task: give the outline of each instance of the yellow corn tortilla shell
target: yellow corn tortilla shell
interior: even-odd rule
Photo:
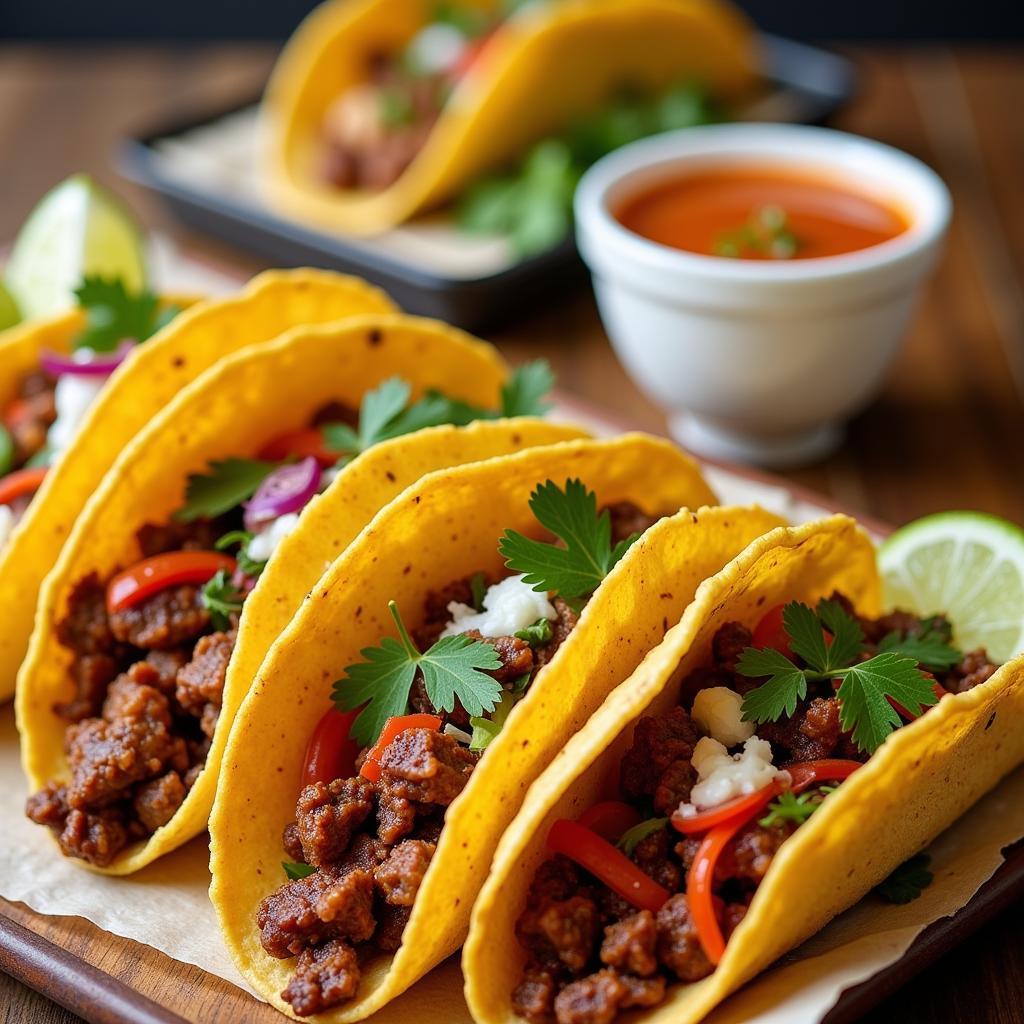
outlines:
[[[394,185],[377,192],[338,189],[324,182],[317,170],[321,156],[320,126],[327,107],[345,90],[366,80],[371,55],[399,52],[432,17],[434,5],[427,0],[328,0],[307,17],[285,48],[268,85],[263,110],[268,132],[268,182],[270,198],[287,213],[318,228],[361,234],[377,233],[457,195],[474,179],[523,155],[530,143],[559,132],[584,113],[599,109],[626,85],[652,92],[682,82],[698,82],[723,101],[749,90],[755,80],[754,34],[748,22],[730,5],[719,0],[564,0],[521,10],[501,26],[446,103],[422,150]],[[487,10],[499,10],[499,2],[469,4]]]
[[[323,271],[307,270],[263,272],[235,296],[196,303],[141,346],[117,369],[87,415],[78,436],[56,462],[0,554],[0,608],[4,609],[4,628],[0,630],[0,701],[10,698],[31,635],[36,596],[47,573],[52,569],[77,517],[121,451],[187,385],[219,359],[254,343],[269,340],[294,326],[335,321],[350,315],[395,312],[395,307],[383,292],[358,279]],[[31,369],[39,349],[66,335],[80,314],[70,313],[43,327],[34,345],[17,335],[8,342],[17,356],[18,376],[8,385],[8,353],[5,348],[1,388],[14,388],[24,369]]]
[[[75,689],[67,671],[73,655],[57,641],[57,625],[65,616],[71,589],[92,571],[102,580],[140,558],[135,533],[144,523],[163,523],[183,505],[188,474],[206,471],[211,460],[255,456],[271,438],[305,426],[326,402],[337,400],[357,408],[365,391],[399,373],[413,385],[414,398],[433,388],[485,408],[496,408],[507,371],[493,348],[455,329],[429,320],[393,314],[350,318],[335,324],[296,328],[276,340],[254,346],[220,362],[190,385],[124,450],[78,520],[56,566],[43,586],[29,653],[18,679],[16,706],[24,767],[33,790],[68,773],[62,744],[67,723],[52,711],[55,704],[68,700]],[[263,636],[262,630],[281,628],[324,567],[405,484],[417,479],[419,466],[432,468],[454,461],[493,456],[530,445],[581,435],[579,430],[531,420],[505,420],[466,430],[453,442],[451,430],[438,429],[383,445],[352,461],[314,505],[316,534],[307,545],[295,540],[283,558],[276,553],[244,607],[236,652],[249,667],[245,647],[253,645],[256,667],[275,636]],[[232,671],[206,766],[173,819],[145,842],[126,848],[104,873],[130,874],[204,830],[216,787],[221,753],[235,712],[253,676],[247,677]]]
[[[1018,660],[972,691],[946,698],[920,719],[895,731],[865,766],[843,784],[780,850],[715,972],[697,984],[671,983],[665,1002],[629,1019],[652,1024],[694,1024],[728,996],[868,892],[897,866],[924,847],[1024,758],[1024,740],[1019,725],[1024,697],[1024,661]],[[463,957],[467,1002],[478,1024],[520,1022],[509,1000],[526,960],[513,932],[536,868],[550,856],[544,843],[551,824],[558,818],[574,818],[605,794],[606,779],[615,778],[638,716],[663,713],[678,703],[679,683],[693,670],[709,663],[712,636],[723,623],[737,620],[753,626],[767,608],[793,599],[812,603],[839,588],[864,614],[877,615],[880,590],[872,542],[849,517],[838,517],[765,535],[702,587],[680,621],[564,749],[532,787],[515,822],[506,831],[475,909]]]
[[[229,950],[249,984],[282,1012],[292,1012],[279,995],[293,972],[294,961],[275,960],[262,950],[255,921],[259,902],[283,882],[281,830],[294,816],[306,743],[329,703],[330,687],[348,665],[360,660],[360,650],[395,633],[386,602],[396,600],[410,629],[420,625],[426,593],[479,570],[495,575],[503,571],[497,544],[505,528],[540,534],[528,506],[529,492],[540,482],[578,477],[597,492],[599,504],[632,499],[650,512],[701,504],[713,498],[688,459],[666,443],[634,434],[614,440],[569,442],[427,476],[384,509],[322,579],[269,654],[235,721],[211,822],[211,894]],[[357,998],[317,1018],[333,1022],[361,1020],[381,1008],[457,949],[465,937],[471,907],[501,833],[515,813],[530,782],[611,690],[660,639],[668,623],[662,608],[689,599],[704,576],[715,571],[757,534],[778,524],[779,519],[761,511],[708,508],[690,532],[690,565],[667,582],[652,555],[666,524],[657,524],[631,549],[590,600],[575,630],[537,677],[477,766],[465,790],[449,809],[435,856],[420,889],[399,951],[392,957],[382,955],[366,965]]]

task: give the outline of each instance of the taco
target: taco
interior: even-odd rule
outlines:
[[[0,544],[0,606],[5,612],[4,630],[0,630],[0,701],[10,697],[31,635],[36,596],[45,577],[55,563],[77,517],[121,451],[188,384],[220,358],[256,342],[270,340],[295,325],[335,321],[350,315],[393,312],[396,308],[382,292],[357,279],[315,270],[262,273],[236,296],[197,303],[141,345],[135,346],[84,411],[73,399],[82,395],[79,387],[71,397],[76,428],[45,473],[31,501],[5,544]],[[39,407],[42,417],[30,420],[36,443],[40,443],[49,416],[48,382],[38,374],[42,351],[52,349],[65,360],[82,322],[82,314],[74,312],[42,325],[15,329],[0,349],[0,400],[8,415],[20,392]]]
[[[323,228],[366,234],[382,231],[459,194],[473,180],[523,154],[530,144],[567,128],[623,94],[661,95],[682,82],[698,82],[716,100],[730,100],[749,89],[754,80],[754,45],[752,29],[735,9],[716,0],[564,0],[548,3],[465,2],[441,5],[424,0],[327,0],[308,17],[285,48],[268,85],[263,107],[268,133],[268,181],[271,199],[292,215]]]
[[[265,652],[317,579],[379,509],[426,470],[580,436],[581,431],[529,418],[495,418],[541,410],[550,372],[532,363],[511,377],[491,347],[434,321],[389,314],[300,329],[228,357],[190,385],[125,449],[83,512],[41,594],[35,632],[18,682],[17,709],[24,765],[33,789],[28,816],[51,829],[64,853],[112,874],[132,872],[205,829],[230,722]],[[493,418],[470,427],[419,427]]]
[[[628,1008],[644,1008],[633,1020],[686,1024],[700,1020],[727,996],[858,900],[957,818],[1024,758],[1019,718],[1024,697],[1024,662],[996,667],[982,650],[965,653],[954,648],[955,626],[938,610],[927,618],[898,610],[882,614],[873,544],[850,518],[838,517],[765,535],[706,584],[664,641],[614,693],[538,779],[502,841],[475,909],[463,960],[468,1004],[480,1024],[514,1021],[609,1024]]]
[[[638,434],[613,440],[568,442],[426,476],[381,512],[320,581],[266,659],[235,721],[211,823],[211,896],[236,965],[259,994],[289,1015],[337,1021],[361,1020],[389,1002],[456,949],[465,937],[472,903],[499,838],[533,779],[608,693],[661,637],[667,619],[689,600],[701,579],[779,519],[759,510],[707,508],[656,522],[682,505],[700,506],[713,498],[691,461],[667,443]],[[669,581],[657,568],[661,545],[677,543],[689,551],[689,563]]]

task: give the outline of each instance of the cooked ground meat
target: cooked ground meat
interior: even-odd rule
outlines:
[[[512,682],[531,672],[534,666],[533,650],[526,641],[513,636],[491,637],[483,637],[477,630],[469,630],[464,635],[478,641],[483,641],[493,646],[501,662],[501,668],[487,673],[500,682],[505,683]]]
[[[305,855],[301,844],[301,840],[297,824],[296,822],[291,822],[284,827],[282,834],[282,845],[291,863],[305,863]]]
[[[196,640],[210,625],[209,613],[201,601],[201,589],[190,585],[183,585],[160,591],[136,605],[109,614],[110,629],[117,640],[144,649],[172,649]]]
[[[131,666],[128,671],[118,676],[108,687],[102,710],[102,717],[111,723],[120,718],[141,718],[159,721],[170,727],[171,718],[170,705],[167,697],[150,683],[158,679],[157,674],[147,662],[138,662]]]
[[[653,832],[641,840],[634,848],[632,860],[648,875],[669,891],[672,892],[679,888],[683,880],[682,868],[670,853],[674,838],[670,835],[669,828],[665,827]]]
[[[656,915],[658,959],[682,981],[696,981],[712,973],[713,967],[701,948],[695,927],[692,921],[686,896],[680,893],[671,897],[661,908]]]
[[[340,860],[347,851],[353,836],[372,812],[374,791],[372,784],[360,777],[348,779],[337,779],[328,784],[318,782],[306,787],[300,793],[296,807],[296,826],[304,861],[315,866],[327,865]]]
[[[354,428],[358,427],[359,411],[352,406],[340,401],[331,401],[322,406],[314,414],[310,425],[316,427],[336,423],[342,423]]]
[[[801,702],[793,716],[779,721],[767,723],[759,727],[758,735],[770,741],[781,753],[776,763],[794,764],[801,762],[827,758],[833,755],[840,741],[839,702],[835,697],[823,698],[813,698],[809,703]]]
[[[66,786],[55,782],[48,782],[44,788],[29,796],[26,802],[26,815],[37,824],[49,826],[63,826],[63,822],[69,812]]]
[[[382,785],[387,788],[392,796],[412,801],[447,806],[460,794],[477,760],[477,756],[460,746],[451,735],[428,729],[412,729],[401,733],[383,752],[380,759]]]
[[[606,965],[637,976],[649,976],[657,971],[657,960],[655,954],[657,933],[654,914],[647,910],[642,910],[605,928],[604,939],[600,951],[600,960]]]
[[[360,980],[360,970],[356,954],[352,947],[343,940],[335,939],[303,950],[299,957],[293,977],[281,995],[282,999],[289,1003],[296,1014],[303,1016],[319,1013],[355,995]]]
[[[986,649],[979,649],[965,654],[960,664],[956,666],[946,675],[940,679],[940,683],[949,691],[955,693],[962,693],[988,680],[998,670],[998,666],[989,661]]]
[[[158,650],[147,652],[146,663],[155,673],[155,678],[146,681],[169,696],[173,695],[176,687],[178,671],[189,662],[189,652],[182,649],[174,649],[163,651]]]
[[[681,803],[688,802],[692,788],[697,780],[697,774],[689,760],[679,760],[672,763],[661,775],[654,793],[653,802],[655,811],[663,815],[669,815],[675,811]]]
[[[561,646],[578,623],[579,615],[562,599],[556,596],[552,602],[558,617],[552,621],[552,639],[546,644],[535,649],[533,653],[535,668],[538,670],[552,660]]]
[[[90,573],[75,584],[70,592],[67,611],[64,618],[57,624],[56,633],[59,643],[79,655],[106,654],[113,652],[116,645],[107,617],[106,606],[106,588],[95,573]]]
[[[712,643],[712,651],[715,667],[731,672],[735,671],[736,664],[744,650],[752,644],[752,636],[751,631],[738,622],[730,622],[725,624],[716,631]]]
[[[187,523],[172,519],[160,524],[145,524],[136,533],[136,539],[139,546],[142,558],[148,558],[156,555],[179,550],[213,550],[217,540],[225,532],[224,525],[217,520],[199,519]]]
[[[512,1011],[517,1015],[524,1018],[532,1024],[547,1024],[553,1012],[554,999],[558,989],[558,978],[556,972],[542,967],[531,966],[526,968],[523,978],[513,991],[511,998]]]
[[[551,901],[537,907],[529,906],[516,922],[516,934],[522,946],[528,951],[531,962],[552,967],[563,967],[569,971],[578,974],[584,970],[594,954],[600,932],[600,914],[595,901],[584,896],[574,895],[563,901]]]
[[[184,800],[186,793],[186,788],[180,774],[174,770],[161,777],[138,788],[133,801],[133,808],[138,819],[148,832],[153,832],[169,822]]]
[[[374,878],[378,891],[389,904],[400,906],[412,906],[435,851],[434,844],[418,840],[407,840],[393,847],[386,858],[374,871]]]
[[[668,715],[641,717],[636,726],[632,745],[623,757],[620,774],[620,782],[623,793],[632,800],[654,795],[665,771],[677,761],[689,761],[698,738],[696,731],[686,711],[676,706]]]
[[[789,825],[773,825],[768,828],[753,821],[741,830],[734,841],[725,848],[716,868],[716,879],[736,879],[757,886],[763,879],[772,861],[785,839],[792,834],[793,828]]]
[[[641,979],[619,974],[609,969],[605,969],[568,985],[559,993],[554,1002],[557,1024],[610,1024],[620,1009],[657,1005],[664,996],[664,978]]]
[[[117,808],[107,808],[94,813],[76,809],[70,811],[58,835],[58,842],[64,853],[100,867],[108,866],[130,840],[123,813]]]
[[[390,845],[411,834],[415,826],[417,809],[416,805],[405,797],[398,795],[387,781],[386,782],[378,787],[378,838],[380,842]]]
[[[377,929],[374,936],[374,943],[378,949],[386,953],[391,953],[397,951],[401,944],[404,931],[412,912],[412,907],[403,907],[384,903],[379,905],[377,912]]]
[[[636,534],[642,534],[654,524],[661,517],[646,514],[638,506],[628,501],[621,501],[607,506],[601,511],[608,511],[611,519],[612,535],[612,543],[616,544]]]
[[[110,654],[85,654],[76,658],[72,666],[71,675],[75,685],[75,694],[71,701],[56,704],[53,709],[57,715],[70,723],[98,715],[103,704],[108,685],[118,675],[118,660]]]
[[[201,727],[205,735],[212,738],[222,701],[223,689],[227,670],[236,639],[236,632],[215,632],[201,637],[195,647],[191,660],[178,671],[176,678],[176,698],[182,709],[200,718]]]
[[[21,382],[16,400],[7,409],[3,418],[14,444],[14,466],[20,469],[30,459],[41,451],[46,444],[48,431],[56,419],[55,394],[55,381],[41,370],[27,375]]]

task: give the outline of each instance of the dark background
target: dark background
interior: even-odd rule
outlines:
[[[0,0],[0,38],[84,40],[118,39],[135,40],[174,39],[284,39],[315,4],[315,0],[69,0]],[[763,29],[805,40],[871,39],[916,40],[952,39],[1001,40],[1024,37],[1024,5],[1018,0],[738,0]]]

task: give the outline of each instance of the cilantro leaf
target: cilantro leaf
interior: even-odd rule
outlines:
[[[289,880],[296,880],[308,877],[316,871],[315,867],[309,864],[292,862],[282,862],[282,867],[286,875]]]
[[[226,630],[230,624],[230,616],[241,611],[244,599],[244,595],[231,581],[225,570],[219,570],[202,588],[200,597],[202,605],[209,611],[211,622],[216,630]]]
[[[501,415],[508,418],[522,416],[542,416],[550,409],[551,405],[547,398],[555,383],[554,374],[547,360],[535,360],[522,365],[516,369],[501,390]]]
[[[145,289],[137,293],[129,293],[120,278],[105,279],[99,276],[85,276],[75,293],[79,307],[85,312],[86,322],[84,329],[74,340],[74,347],[87,347],[97,352],[111,352],[124,340],[142,342],[167,323],[179,310],[173,307],[160,311],[157,296]]]
[[[537,591],[556,592],[564,598],[582,597],[593,592],[626,551],[634,538],[618,544],[613,551],[611,544],[611,521],[609,512],[597,513],[596,495],[578,479],[566,481],[564,491],[550,480],[535,489],[531,496],[530,506],[538,522],[562,541],[563,546],[530,539],[514,530],[507,530],[500,541],[499,550],[509,568],[524,575],[525,581]]]
[[[365,705],[352,726],[352,736],[363,746],[369,745],[379,736],[388,718],[407,713],[409,696],[417,671],[422,673],[428,698],[437,710],[452,711],[457,699],[472,716],[493,711],[503,691],[501,685],[485,672],[500,668],[500,659],[492,645],[463,635],[443,637],[423,654],[415,647],[400,617],[396,603],[391,601],[389,608],[398,628],[400,639],[386,638],[376,647],[365,648],[360,653],[364,660],[346,668],[343,677],[334,684],[332,698],[339,710],[350,711]]]
[[[359,418],[359,439],[363,450],[381,438],[386,427],[393,420],[406,408],[411,392],[410,383],[396,377],[385,380],[378,387],[365,393],[361,402]]]
[[[953,647],[936,632],[928,632],[918,637],[912,636],[900,637],[899,633],[892,632],[885,636],[878,646],[881,653],[895,653],[904,655],[913,659],[921,666],[933,671],[945,671],[960,663],[963,657],[962,652]]]
[[[792,717],[798,702],[807,696],[807,675],[783,654],[771,648],[759,650],[748,647],[737,661],[736,671],[745,676],[757,678],[767,676],[769,681],[747,693],[743,700],[742,713],[743,720],[761,724],[777,720],[784,715]]]
[[[913,856],[894,870],[885,880],[875,887],[874,892],[886,901],[895,904],[906,904],[918,898],[924,889],[930,885],[934,878],[933,873],[928,870],[931,858],[924,853]]]
[[[527,674],[515,682],[511,688],[504,691],[498,703],[489,717],[474,716],[469,719],[473,729],[470,750],[478,752],[483,750],[499,735],[516,703],[521,699],[531,676]]]
[[[534,623],[514,633],[515,637],[525,641],[532,647],[542,646],[552,640],[553,632],[550,620],[541,617]]]
[[[628,830],[621,836],[616,845],[628,856],[632,856],[638,844],[650,835],[660,830],[666,826],[669,819],[667,817],[647,819]]]
[[[216,541],[214,546],[216,550],[223,551],[237,544],[236,560],[239,570],[246,576],[258,578],[266,567],[267,561],[258,561],[248,557],[248,545],[254,538],[254,534],[245,530],[235,530],[225,534]]]
[[[186,488],[186,503],[173,516],[178,521],[189,522],[202,518],[214,518],[236,508],[251,497],[270,473],[278,467],[279,463],[247,459],[230,458],[225,460],[211,462],[207,473],[189,475]]]
[[[904,655],[889,652],[877,655],[868,661],[842,670],[842,683],[837,693],[840,703],[840,723],[843,731],[852,731],[853,739],[860,749],[874,753],[891,731],[901,726],[903,720],[887,698],[897,701],[914,717],[919,716],[925,707],[935,704],[938,700],[929,681],[923,677],[914,660]]]
[[[857,660],[864,649],[864,633],[858,621],[852,616],[836,601],[829,599],[818,602],[817,613],[822,625],[832,634],[832,642],[828,649],[828,657],[823,671],[826,672],[849,665]]]
[[[773,825],[791,822],[798,826],[804,823],[817,809],[822,801],[812,792],[797,794],[787,790],[781,793],[777,799],[768,806],[766,815],[759,819],[759,824],[767,828]]]
[[[790,641],[791,650],[804,660],[813,671],[825,674],[848,665],[857,658],[864,646],[864,635],[859,623],[843,609],[839,603],[831,600],[821,600],[816,612],[800,602],[791,602],[783,609],[783,624]],[[831,635],[831,644],[826,640],[823,625]]]

